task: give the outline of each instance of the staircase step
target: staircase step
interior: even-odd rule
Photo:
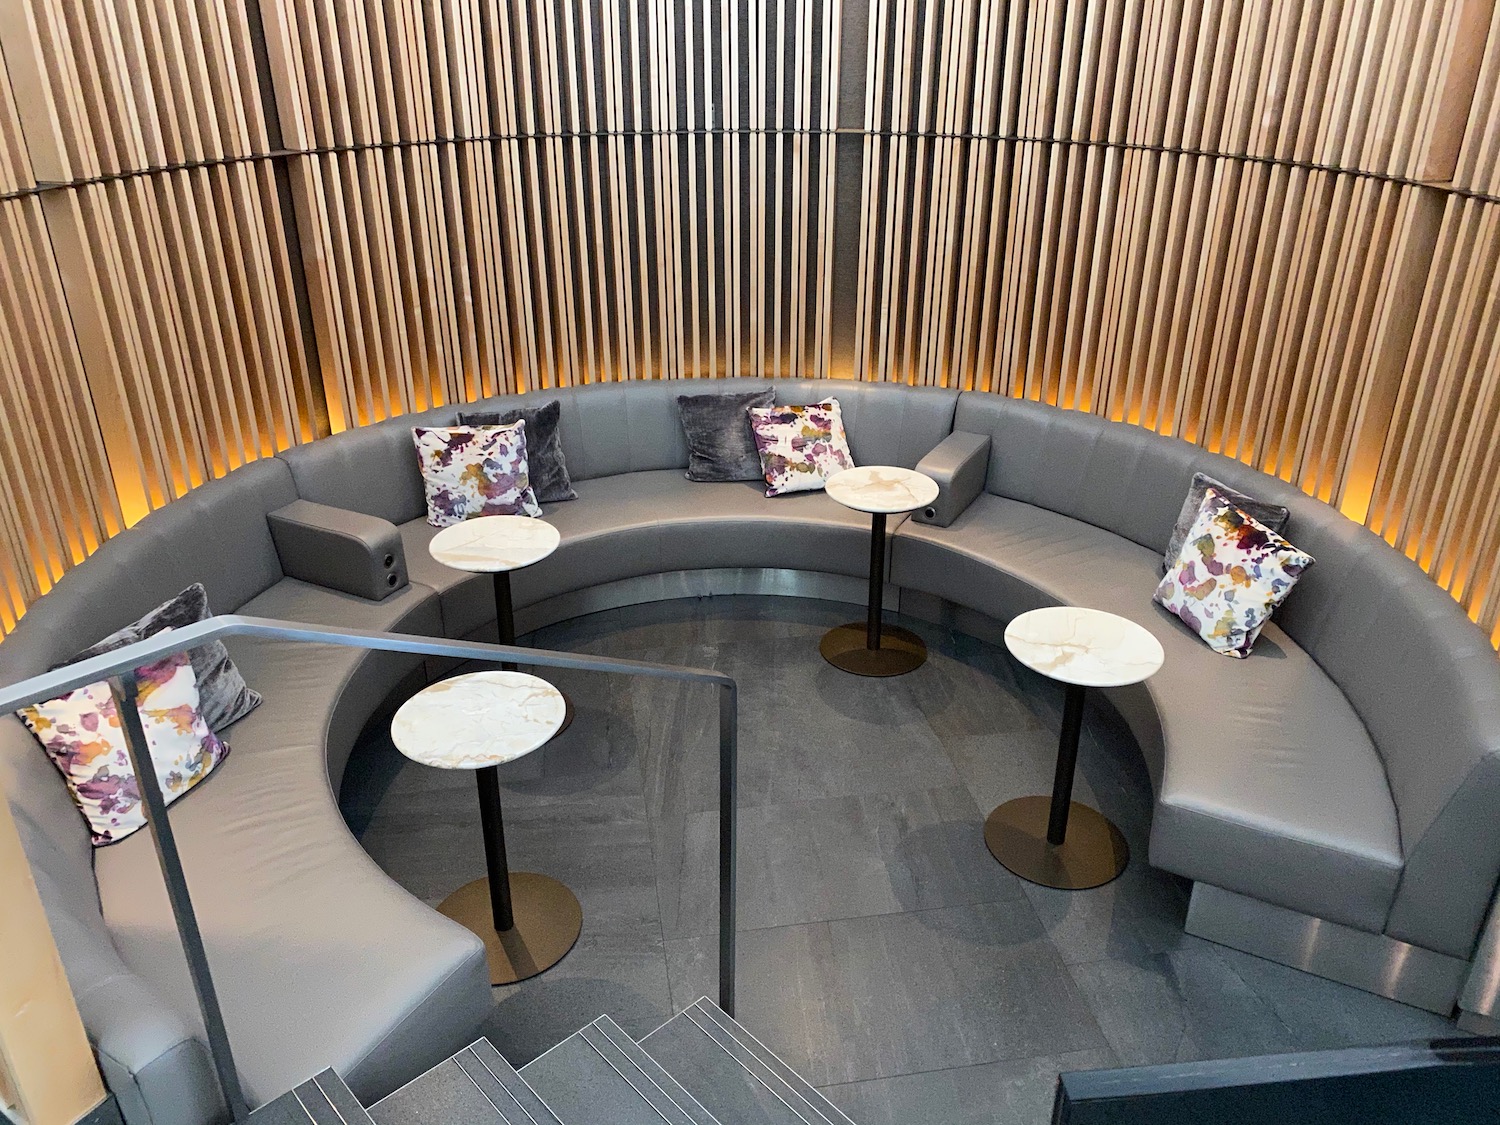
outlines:
[[[561,1125],[558,1119],[521,1077],[487,1040],[481,1038],[372,1106],[369,1112],[376,1125]]]
[[[568,1125],[716,1125],[718,1120],[700,1105],[675,1079],[607,1016],[602,1016],[521,1069],[520,1074]]]
[[[328,1069],[252,1113],[250,1119],[254,1125],[371,1125],[371,1119],[350,1090],[333,1070]]]
[[[852,1125],[849,1119],[762,1043],[705,997],[672,1018],[641,1041],[641,1045],[688,1089],[702,1105],[722,1121],[742,1125]]]

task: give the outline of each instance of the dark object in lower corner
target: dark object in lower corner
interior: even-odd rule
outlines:
[[[1063,1074],[1059,1078],[1052,1125],[1185,1125],[1206,1122],[1233,1122],[1237,1125],[1289,1125],[1304,1122],[1332,1125],[1464,1125],[1500,1122],[1500,1038],[1457,1038],[1394,1045]]]

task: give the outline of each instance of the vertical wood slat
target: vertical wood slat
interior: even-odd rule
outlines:
[[[269,79],[285,147],[362,146],[283,159],[296,221],[284,227],[270,163],[172,171],[1,203],[0,391],[26,425],[0,426],[0,462],[19,466],[0,490],[0,627],[100,539],[196,482],[330,429],[499,391],[622,378],[751,374],[855,377],[992,389],[1120,417],[1230,453],[1342,506],[1420,560],[1495,629],[1492,431],[1494,317],[1484,297],[1497,204],[1332,172],[1234,159],[1295,160],[1500,193],[1500,20],[1492,0],[1376,0],[1319,5],[1127,0],[1085,5],[1007,0],[782,0],[746,8],[718,0],[460,0],[437,7],[412,0],[260,0],[271,73],[258,75],[243,5],[222,0],[0,0],[0,38],[16,107],[0,155],[4,187],[264,151],[268,136],[260,82]],[[866,27],[860,88],[842,91],[867,128],[908,134],[835,142],[842,56],[851,26]],[[839,144],[854,145],[856,185],[838,183]],[[22,408],[38,388],[58,385],[49,402]],[[301,339],[303,289],[315,339]],[[26,460],[27,434],[52,454]]]

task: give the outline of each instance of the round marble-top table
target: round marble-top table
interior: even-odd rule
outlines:
[[[515,645],[515,631],[510,572],[533,564],[550,556],[560,544],[560,533],[553,525],[535,517],[506,515],[475,517],[442,529],[429,542],[429,552],[435,561],[458,570],[492,575],[500,645]],[[566,714],[557,734],[571,726],[574,714],[571,701],[564,695]]]
[[[829,664],[856,675],[883,677],[904,674],[922,665],[926,658],[925,642],[911,630],[882,624],[882,607],[886,546],[886,515],[909,512],[932,504],[940,494],[937,483],[924,474],[898,467],[866,466],[841,471],[828,478],[824,488],[829,497],[846,507],[872,515],[870,567],[866,622],[841,625],[827,632],[820,643],[820,651]]]
[[[1012,619],[1005,632],[1005,644],[1016,659],[1031,669],[1067,685],[1052,795],[1020,797],[998,806],[985,821],[985,841],[992,854],[1011,871],[1037,884],[1062,889],[1087,889],[1108,883],[1125,870],[1130,849],[1118,828],[1098,811],[1071,800],[1086,692],[1089,687],[1117,687],[1141,682],[1158,671],[1165,656],[1159,641],[1142,626],[1117,615],[1093,609],[1062,606],[1029,611]]]
[[[508,870],[497,767],[526,755],[544,745],[561,729],[566,703],[555,687],[536,677],[510,670],[487,670],[435,682],[406,701],[392,719],[391,734],[398,751],[414,761],[437,768],[475,770],[488,875],[458,888],[440,904],[439,911],[474,932],[485,944],[492,984],[500,985],[527,979],[555,965],[575,944],[581,931],[582,911],[576,897],[564,884],[546,875]]]

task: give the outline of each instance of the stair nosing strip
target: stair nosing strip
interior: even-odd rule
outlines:
[[[748,1047],[711,1020],[708,1021],[714,1029],[728,1036],[735,1044],[743,1049],[789,1093],[804,1105],[818,1120],[809,1117],[793,1104],[759,1072],[733,1053],[707,1028],[692,1016],[696,1004],[681,1013],[713,1043],[751,1078],[763,1087],[805,1125],[836,1125],[827,1117],[754,1054]]]
[[[460,1061],[460,1057],[466,1054],[473,1055],[472,1043],[450,1057],[459,1070],[503,1121],[507,1116],[501,1106],[495,1103],[486,1090],[475,1079]],[[478,1056],[474,1055],[477,1061]]]
[[[527,1119],[533,1125],[551,1125],[551,1123],[539,1121],[511,1090],[502,1077],[494,1072],[483,1059],[476,1052],[470,1052],[478,1066],[483,1069],[486,1074],[493,1078],[503,1093]],[[490,1096],[461,1063],[460,1067],[496,1109],[500,1116],[510,1122],[506,1111],[494,1103],[494,1099]],[[556,1113],[551,1115],[556,1122]],[[464,1050],[469,1051],[469,1047]]]
[[[308,1121],[313,1125],[320,1125],[318,1119],[303,1099],[302,1095],[295,1086],[291,1094]],[[342,1114],[338,1111],[337,1107],[333,1107],[336,1115],[340,1121],[344,1121]]]
[[[323,1096],[335,1113],[339,1121],[345,1125],[357,1125],[350,1122],[321,1085],[318,1075],[314,1075],[310,1080],[319,1094]],[[298,1095],[299,1105],[302,1099]]]
[[[578,1033],[581,1040],[592,1050],[636,1092],[653,1112],[657,1113],[658,1117],[669,1125],[681,1125],[681,1123],[674,1123],[621,1069],[590,1040],[583,1033],[583,1028]]]
[[[656,1078],[628,1054],[609,1032],[608,1027],[615,1026],[605,1015],[579,1030],[579,1037],[586,1043],[631,1086],[664,1121],[671,1122],[670,1118],[638,1087],[614,1063],[586,1034],[592,1028],[599,1028],[600,1033],[611,1046],[668,1101],[681,1117],[680,1125],[719,1125],[717,1118],[700,1103],[657,1062],[652,1059],[664,1075],[678,1087],[701,1111],[706,1120],[700,1123]],[[630,1045],[650,1059],[650,1055],[620,1029],[620,1033]]]
[[[541,1110],[550,1116],[550,1122],[539,1122],[538,1125],[563,1125],[555,1111],[545,1101],[519,1070],[510,1064],[488,1039],[480,1039],[471,1048],[481,1043],[490,1050],[505,1068],[505,1073],[497,1072],[479,1051],[473,1050],[474,1058],[502,1087],[508,1096],[512,1098],[533,1121],[537,1121],[535,1115],[513,1088],[516,1082]]]
[[[816,1088],[783,1059],[740,1023],[718,1009],[705,997],[701,997],[681,1013],[686,1014],[696,1008],[703,1012],[713,1026],[755,1056],[752,1044],[816,1092]],[[806,1103],[805,1098],[781,1075],[763,1059],[757,1057],[756,1061]],[[808,1107],[829,1125],[840,1125],[840,1122],[831,1119],[817,1106],[809,1102]],[[829,1101],[829,1105],[842,1121],[842,1125],[854,1125],[853,1121]],[[727,1027],[716,1017],[716,1013],[722,1015],[732,1026]],[[735,1031],[741,1032],[750,1040],[748,1045]]]
[[[830,1121],[830,1125],[856,1125],[853,1121],[811,1084],[808,1079],[789,1064],[777,1053],[736,1020],[719,1009],[708,998],[702,997],[690,1007],[698,1007],[714,1026],[753,1054],[756,1048],[786,1072],[820,1095],[837,1116],[839,1121]],[[768,1062],[759,1057],[757,1061],[795,1092],[795,1087]],[[826,1114],[813,1104],[812,1109],[827,1120]]]

